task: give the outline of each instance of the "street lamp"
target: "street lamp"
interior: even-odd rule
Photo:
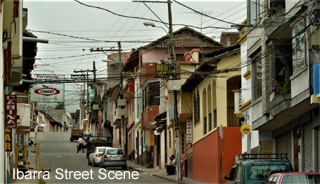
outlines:
[[[160,28],[163,29],[168,35],[168,33],[164,28],[160,26],[156,26],[153,22],[145,22],[143,23],[145,27],[146,25],[148,28],[148,26]],[[170,36],[170,35],[169,34],[169,36]]]
[[[180,164],[181,166],[180,159],[180,147],[179,128],[178,119],[177,100],[177,89],[173,89],[173,94],[174,114],[174,129],[175,135],[174,133],[175,141],[175,147],[176,171],[177,181],[181,181],[181,169]],[[171,66],[172,64],[172,81],[173,83],[176,79],[177,81],[177,76],[175,66],[176,68],[176,63],[174,51],[174,42],[173,38],[172,21],[171,6],[168,0],[169,28],[168,26],[169,29],[168,33],[163,27],[157,26],[154,23],[150,22],[144,22],[143,24],[146,26],[157,27],[163,29],[168,35],[170,42],[169,47]]]

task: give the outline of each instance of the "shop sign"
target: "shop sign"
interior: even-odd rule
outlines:
[[[171,75],[171,68],[170,64],[156,64],[156,77],[161,78],[166,77],[170,75]]]
[[[11,152],[12,150],[12,129],[10,128],[6,128],[5,131],[5,151],[7,152]]]
[[[190,120],[186,122],[186,142],[187,144],[192,143],[192,123]]]
[[[252,129],[250,125],[246,124],[245,124],[241,126],[240,130],[243,134],[247,135],[251,133]]]
[[[154,146],[155,145],[154,136],[154,131],[152,130],[153,131],[149,131],[149,146]]]
[[[6,128],[17,128],[17,121],[18,117],[17,112],[17,96],[15,95],[6,95],[5,100],[5,114]]]

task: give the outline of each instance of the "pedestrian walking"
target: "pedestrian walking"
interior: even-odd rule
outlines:
[[[78,142],[77,150],[77,154],[82,148],[83,154],[84,152],[83,146],[84,142],[84,141],[82,137],[80,137],[77,142]]]

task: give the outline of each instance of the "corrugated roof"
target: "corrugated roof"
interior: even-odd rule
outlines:
[[[223,44],[195,30],[188,27],[184,27],[174,32],[173,31],[174,43],[175,47],[215,47],[213,46],[219,47],[223,47]],[[140,48],[147,48],[151,47],[160,48],[166,48],[168,45],[169,37],[170,36],[166,35],[162,37]]]

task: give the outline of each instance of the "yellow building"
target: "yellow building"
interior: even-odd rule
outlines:
[[[184,131],[180,131],[182,160],[192,160],[182,163],[185,173],[192,173],[193,179],[205,182],[212,182],[217,183],[225,180],[219,181],[220,154],[220,150],[224,153],[221,160],[223,163],[222,174],[227,176],[234,162],[235,155],[241,154],[241,143],[240,122],[235,113],[235,103],[234,92],[240,90],[241,86],[241,82],[240,73],[241,69],[240,62],[240,46],[237,44],[206,54],[200,54],[201,58],[208,58],[203,60],[194,72],[186,80],[182,86],[181,94],[186,94],[180,102],[181,110],[190,111],[192,115],[189,117],[192,122],[192,144],[186,145]],[[220,147],[219,127],[221,126],[224,134],[222,150]],[[183,155],[184,149],[189,154]],[[182,129],[186,129],[184,126]]]

